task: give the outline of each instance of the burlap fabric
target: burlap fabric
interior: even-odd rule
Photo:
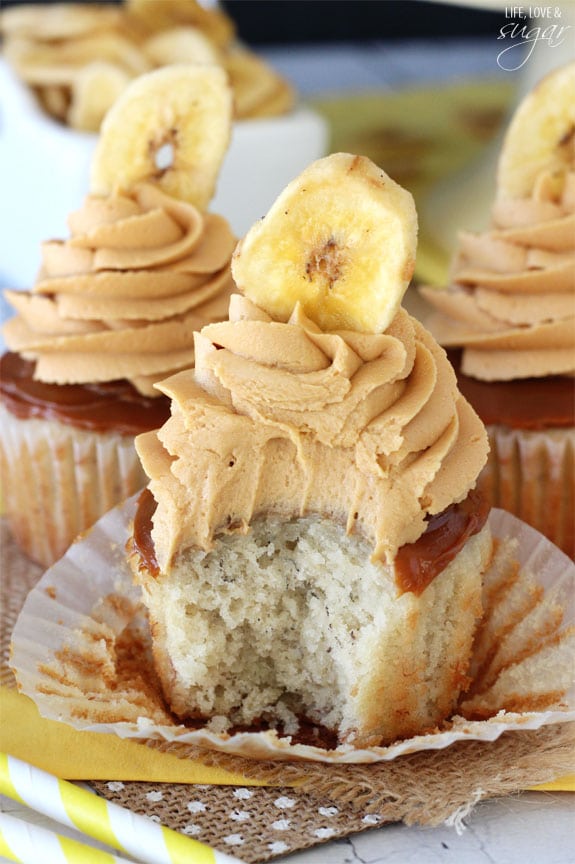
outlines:
[[[105,798],[152,817],[166,825],[249,862],[261,862],[393,821],[432,826],[447,822],[457,827],[481,799],[512,794],[575,770],[575,724],[562,724],[531,731],[509,733],[492,743],[464,741],[445,750],[411,754],[392,761],[366,766],[258,763],[218,754],[198,751],[196,757],[207,764],[217,764],[275,784],[269,788],[121,782],[92,782],[94,789]],[[26,595],[43,573],[18,551],[3,523],[1,527],[1,682],[13,686],[14,680],[7,666],[10,634]],[[176,745],[163,748],[177,754]]]

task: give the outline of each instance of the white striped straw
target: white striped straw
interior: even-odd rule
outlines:
[[[0,792],[65,825],[75,828],[84,834],[135,858],[143,864],[243,864],[238,859],[220,852],[196,840],[159,824],[147,817],[135,813],[7,754],[0,753]]]
[[[47,829],[27,822],[5,813],[0,813],[0,855],[19,864],[91,864],[134,864],[126,859],[84,844],[78,841],[53,832]]]

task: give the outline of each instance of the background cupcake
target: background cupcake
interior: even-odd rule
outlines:
[[[575,63],[551,73],[522,101],[507,131],[499,161],[491,226],[482,234],[461,233],[447,290],[421,289],[421,293],[436,311],[423,318],[441,344],[455,351],[449,353],[458,371],[459,385],[487,425],[492,449],[480,483],[494,505],[511,511],[546,535],[571,556],[575,555],[575,391],[572,379],[575,372],[575,101]]]
[[[8,291],[6,297],[18,313],[3,328],[9,351],[2,359],[2,462],[5,509],[16,539],[29,556],[47,566],[61,556],[74,537],[114,504],[141,487],[145,481],[133,445],[134,434],[156,427],[167,416],[167,401],[153,386],[155,381],[194,362],[193,332],[205,323],[225,318],[231,286],[229,264],[235,241],[225,218],[206,212],[230,137],[232,96],[224,72],[216,66],[169,67],[136,79],[106,117],[93,165],[91,194],[69,220],[70,238],[43,244],[41,273],[29,292]]]

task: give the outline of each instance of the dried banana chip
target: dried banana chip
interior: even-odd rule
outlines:
[[[113,63],[106,61],[94,61],[78,70],[72,82],[70,107],[65,116],[68,123],[71,127],[82,131],[95,132],[99,130],[105,115],[127,86],[132,76],[123,69]]]

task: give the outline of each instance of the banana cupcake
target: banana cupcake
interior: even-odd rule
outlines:
[[[207,211],[231,131],[231,94],[224,72],[216,67],[173,66],[136,79],[106,117],[92,167],[92,188],[82,207],[69,217],[70,238],[43,243],[41,272],[30,292],[5,292],[17,314],[3,327],[8,350],[1,359],[0,410],[2,420],[1,461],[4,505],[14,536],[28,556],[47,567],[60,557],[74,539],[109,508],[144,486],[146,481],[134,448],[134,435],[161,425],[169,413],[169,400],[153,387],[154,382],[194,363],[193,333],[205,324],[226,318],[231,286],[230,260],[236,241],[225,219]]]
[[[367,158],[339,153],[313,163],[283,191],[264,219],[255,224],[235,250],[231,271],[241,293],[231,296],[229,320],[204,327],[195,337],[196,366],[155,385],[171,399],[171,417],[160,429],[138,436],[136,446],[151,483],[139,498],[130,545],[130,561],[149,613],[155,664],[168,705],[179,718],[223,732],[241,728],[270,728],[331,746],[340,743],[363,748],[430,730],[449,715],[466,684],[472,641],[481,610],[482,574],[492,554],[486,504],[472,491],[488,450],[484,426],[458,390],[455,375],[443,351],[424,328],[400,306],[415,263],[417,221],[412,197]]]
[[[433,311],[422,320],[447,349],[458,374],[459,386],[487,425],[492,451],[479,483],[493,505],[508,510],[543,533],[573,558],[575,551],[575,308],[575,62],[550,74],[527,96],[517,110],[506,133],[498,165],[497,190],[489,228],[481,234],[461,232],[447,290],[420,289]]]

